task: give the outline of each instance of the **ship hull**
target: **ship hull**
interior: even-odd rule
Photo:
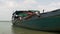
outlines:
[[[57,16],[51,16],[43,18],[40,18],[28,20],[19,21],[21,20],[14,20],[12,21],[13,25],[18,26],[20,26],[33,29],[38,30],[51,31],[60,31],[60,15],[55,15]],[[33,18],[34,18],[34,17],[33,16]]]

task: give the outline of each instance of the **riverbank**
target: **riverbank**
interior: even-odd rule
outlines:
[[[12,22],[10,21],[0,21],[1,22]]]

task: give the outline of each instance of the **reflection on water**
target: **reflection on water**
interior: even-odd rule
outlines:
[[[48,32],[39,31],[31,30],[27,29],[18,27],[12,27],[12,23],[10,22],[0,22],[0,34],[56,34],[58,33]]]

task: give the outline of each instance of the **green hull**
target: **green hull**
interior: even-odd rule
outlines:
[[[43,18],[33,19],[31,20],[23,21],[21,22],[17,20],[13,22],[15,22],[14,25],[26,27],[39,30],[43,30],[56,31],[60,31],[60,15],[56,15],[58,16],[54,16]]]
[[[22,21],[18,20],[14,20],[12,21],[13,25],[25,27],[33,29],[40,30],[53,31],[60,31],[60,10],[55,10],[55,12],[47,12],[47,14],[42,14],[40,18],[33,17],[29,20],[24,20]]]

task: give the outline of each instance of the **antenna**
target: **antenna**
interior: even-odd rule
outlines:
[[[43,12],[44,14],[44,10],[43,8]]]

